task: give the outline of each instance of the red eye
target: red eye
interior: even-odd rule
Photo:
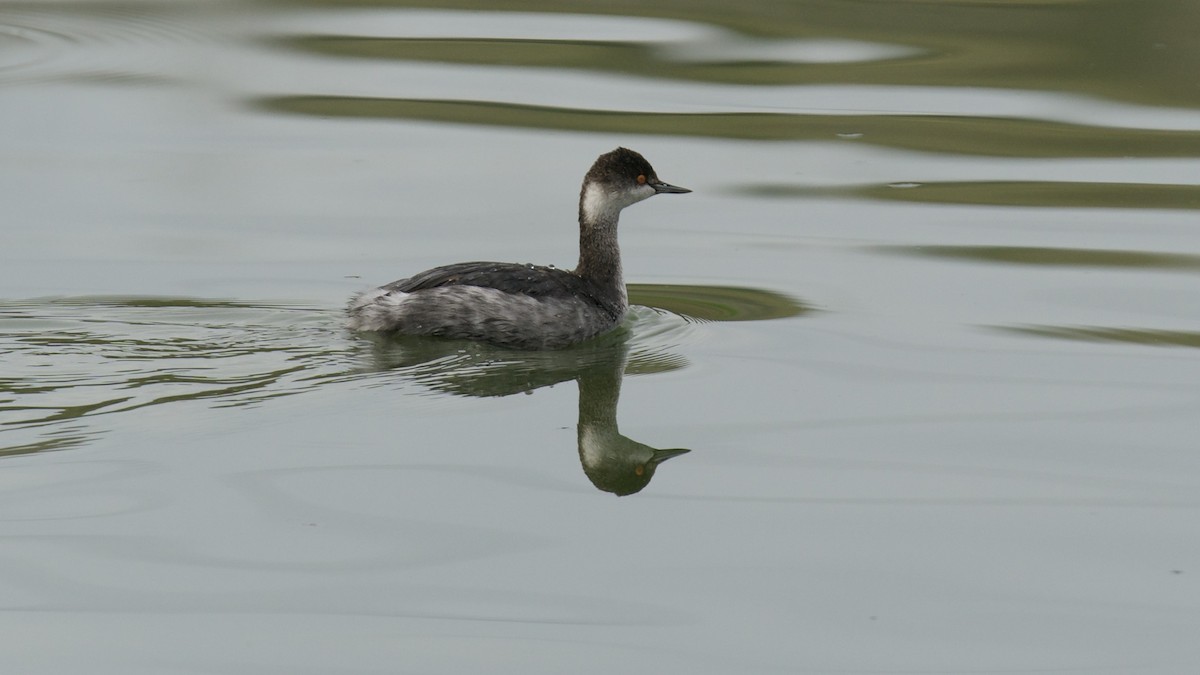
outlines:
[[[639,185],[645,184],[647,180],[645,174],[640,174],[642,175],[638,175],[636,180]]]

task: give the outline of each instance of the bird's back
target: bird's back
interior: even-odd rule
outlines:
[[[509,263],[469,262],[438,267],[356,296],[350,304],[351,327],[357,330],[387,331],[461,339],[479,340],[522,349],[542,349],[563,347],[594,336],[615,326],[620,320],[626,308],[620,298],[606,298],[601,290],[580,276],[557,268]]]

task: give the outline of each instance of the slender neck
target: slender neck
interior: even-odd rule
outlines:
[[[619,247],[617,235],[617,223],[615,217],[612,223],[592,224],[580,222],[580,257],[575,273],[603,286],[623,282]]]
[[[580,257],[574,273],[590,282],[607,295],[623,310],[627,305],[627,294],[623,278],[617,233],[619,216],[619,208],[607,208],[592,190],[585,189],[580,206]]]
[[[617,433],[617,423],[616,414],[625,362],[625,358],[618,358],[609,363],[603,363],[583,371],[577,379],[579,391],[579,407],[578,426],[581,431],[587,427]]]

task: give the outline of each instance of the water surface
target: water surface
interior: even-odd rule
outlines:
[[[1196,158],[1200,157],[1198,6],[1169,0],[1066,0],[1050,2],[672,2],[620,5],[573,2],[29,2],[0,6],[0,535],[0,669],[10,673],[645,672],[741,673],[1196,672],[1200,605],[1200,461],[1194,451],[1200,375]],[[622,216],[622,250],[634,311],[614,334],[563,352],[525,354],[469,344],[350,335],[340,311],[350,294],[437,264],[474,259],[573,265],[579,179],[595,156],[621,144],[643,152],[663,178],[695,193],[636,205]]]

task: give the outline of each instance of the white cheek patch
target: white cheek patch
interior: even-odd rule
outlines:
[[[609,194],[598,184],[589,184],[585,190],[582,202],[582,210],[585,220],[592,222],[611,219],[620,209]]]
[[[655,190],[651,185],[643,184],[638,187],[635,193],[635,197],[631,203],[635,203],[646,199],[656,194]]]
[[[579,448],[583,463],[588,466],[597,466],[603,464],[606,458],[610,439],[602,432],[588,426],[583,428],[579,438]]]
[[[611,221],[616,219],[623,208],[646,199],[655,194],[655,190],[650,185],[642,184],[633,189],[616,193],[608,192],[599,184],[589,184],[584,191],[582,202],[582,212],[585,219],[591,222]]]

